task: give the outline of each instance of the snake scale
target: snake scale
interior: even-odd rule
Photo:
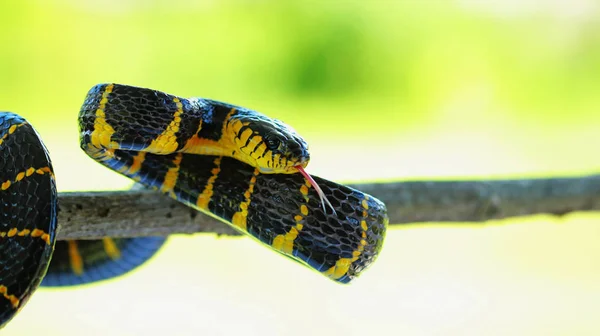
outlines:
[[[308,174],[305,169],[310,159],[307,143],[288,125],[249,109],[205,98],[183,98],[152,89],[118,84],[99,84],[89,90],[79,113],[80,146],[87,155],[101,164],[144,185],[224,222],[269,248],[339,283],[349,283],[373,263],[381,250],[388,222],[385,205],[374,197],[340,184]],[[98,281],[124,274],[151,258],[164,243],[166,237],[106,238],[99,240],[57,241],[57,194],[50,156],[37,132],[24,118],[10,112],[0,112],[0,314],[0,327],[6,325],[23,306],[38,286],[69,286]]]

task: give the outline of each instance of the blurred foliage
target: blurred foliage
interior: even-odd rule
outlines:
[[[252,108],[290,123],[309,140],[313,153],[310,169],[319,175],[338,180],[560,175],[595,172],[599,169],[600,81],[600,13],[595,1],[339,1],[319,2],[112,0],[105,1],[59,0],[4,1],[0,6],[0,109],[24,114],[39,130],[51,151],[60,190],[128,188],[130,182],[90,161],[78,149],[76,117],[86,91],[99,82],[115,82],[154,88],[178,95],[208,97]],[[512,221],[521,225],[480,230],[459,226],[390,232],[382,258],[353,286],[341,289],[245,240],[216,240],[211,237],[175,238],[157,258],[128,277],[77,291],[39,291],[5,334],[126,334],[295,334],[386,334],[393,330],[404,335],[598,334],[595,312],[600,301],[597,216],[571,218],[565,226],[551,226],[549,217]]]
[[[438,2],[435,6],[403,1],[380,3],[377,7],[360,2],[330,2],[317,5],[288,2],[261,4],[232,1],[172,5],[166,1],[109,1],[100,6],[93,1],[48,1],[8,2],[0,14],[3,30],[0,41],[5,48],[1,56],[0,99],[9,106],[24,107],[32,114],[54,112],[69,120],[87,87],[103,80],[118,81],[159,88],[184,95],[202,95],[260,107],[265,106],[283,116],[301,111],[304,118],[317,118],[324,111],[342,119],[350,129],[355,124],[384,127],[386,131],[403,130],[417,122],[426,123],[463,90],[477,86],[508,114],[527,122],[563,123],[567,112],[575,121],[594,117],[599,104],[594,83],[600,70],[600,27],[594,13],[575,23],[571,17],[555,18],[555,12],[540,10],[529,15],[500,16],[490,7]],[[381,118],[364,118],[366,108],[373,114]],[[487,111],[472,111],[472,114],[487,114]],[[392,122],[376,123],[386,117]],[[320,108],[306,108],[314,105],[327,105]],[[36,92],[36,99],[31,99],[31,92]]]

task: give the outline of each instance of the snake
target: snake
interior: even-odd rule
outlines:
[[[87,93],[78,115],[80,147],[87,156],[107,168],[147,188],[153,189],[207,215],[223,222],[262,245],[338,283],[348,284],[366,270],[377,258],[382,248],[389,221],[385,204],[376,198],[353,188],[310,174],[306,170],[311,157],[307,143],[291,126],[253,110],[223,102],[205,98],[185,98],[153,89],[114,83],[94,85]],[[0,327],[5,326],[25,304],[38,287],[72,286],[96,282],[125,274],[147,261],[160,250],[167,238],[154,236],[123,238],[104,237],[96,240],[55,240],[60,226],[69,223],[57,223],[58,201],[55,178],[49,153],[38,133],[22,116],[9,112],[0,112]]]

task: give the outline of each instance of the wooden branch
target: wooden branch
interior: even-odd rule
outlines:
[[[484,224],[488,220],[539,214],[551,214],[559,216],[576,211],[600,211],[600,174],[585,177],[537,179],[473,181],[426,181],[362,184],[350,186],[379,198],[387,205],[391,225],[431,222],[470,222]],[[58,219],[61,228],[58,239],[93,239],[105,236],[124,237],[204,232],[228,235],[239,235],[236,231],[225,224],[185,206],[157,192],[148,190],[132,190],[127,191],[93,192],[71,192],[59,194],[60,209]]]

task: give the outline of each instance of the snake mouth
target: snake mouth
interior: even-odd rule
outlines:
[[[304,167],[302,165],[298,165],[293,168],[296,168],[300,174],[302,174],[304,178],[308,181],[318,194],[320,198],[323,209],[324,212],[327,213],[325,204],[326,204],[330,207],[333,212],[333,214],[337,214],[334,208],[330,202],[327,198],[322,190],[313,178],[309,173],[305,171]]]
[[[294,160],[289,159],[289,160],[284,159],[284,165],[278,165],[268,166],[264,164],[260,164],[255,158],[250,165],[257,168],[260,173],[267,174],[293,174],[297,173],[302,169],[306,168],[309,162],[309,160],[305,158],[302,158]],[[245,162],[247,161],[241,160]]]

